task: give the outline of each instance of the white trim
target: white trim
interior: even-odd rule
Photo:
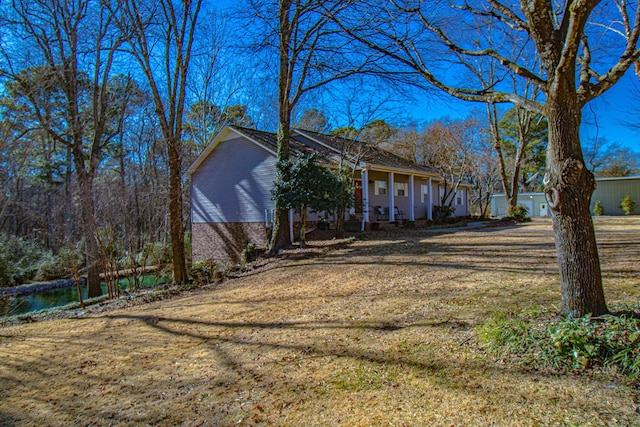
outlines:
[[[368,172],[367,168],[361,171],[362,191],[362,200],[363,216],[364,222],[369,222],[369,193]]]
[[[409,179],[409,221],[414,221],[415,219],[414,208],[415,210],[415,201],[414,176],[410,174]]]
[[[433,220],[433,191],[432,180],[431,176],[428,180],[429,191],[428,216],[428,220]]]
[[[429,195],[430,191],[429,189],[430,185],[428,183],[426,184],[421,184],[420,187],[420,203],[422,204],[429,203]],[[424,191],[426,188],[426,192]]]
[[[293,225],[294,215],[294,210],[290,209],[288,213],[289,225],[289,231],[290,241],[292,245],[294,242],[294,229]]]
[[[391,222],[395,221],[395,202],[394,195],[395,191],[391,191],[387,194],[389,194],[389,221]],[[390,189],[395,187],[394,183],[395,177],[393,172],[390,172],[388,176],[389,181],[389,185]]]
[[[374,183],[374,195],[388,195],[389,193],[388,182],[384,180],[375,180]],[[383,187],[385,191],[385,194],[381,194],[380,191]],[[382,183],[386,186],[382,187],[380,186],[380,183]]]
[[[634,176],[614,177],[599,177],[601,178],[596,177],[595,179],[596,183],[598,181],[607,181],[628,180],[640,180],[640,175],[634,175]]]
[[[409,192],[409,187],[408,183],[402,182],[396,182],[394,183],[395,187],[394,190],[395,196],[400,197],[407,197]],[[403,194],[399,194],[401,189],[405,193]]]

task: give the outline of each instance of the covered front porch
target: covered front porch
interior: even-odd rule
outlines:
[[[360,170],[360,176],[355,179],[355,200],[354,213],[362,215],[363,223],[380,222],[414,221],[420,219],[432,220],[434,200],[438,200],[433,193],[438,191],[438,185],[434,176],[370,168]]]

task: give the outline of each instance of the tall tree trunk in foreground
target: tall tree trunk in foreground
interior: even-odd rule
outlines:
[[[277,135],[277,167],[278,169],[284,160],[288,160],[290,156],[290,147],[289,142],[290,134],[291,112],[292,107],[290,99],[294,63],[290,65],[290,44],[294,24],[290,20],[290,15],[294,0],[280,0],[278,16],[279,20],[279,64],[278,87],[278,115],[279,121]],[[275,204],[275,210],[271,241],[269,245],[269,254],[273,255],[290,245],[288,229],[288,211],[282,207],[282,203],[276,197]],[[280,174],[279,169],[275,173]]]
[[[547,152],[547,173],[545,177],[545,192],[552,212],[555,241],[560,271],[562,300],[561,311],[571,316],[581,316],[587,313],[597,316],[608,312],[603,291],[600,266],[594,228],[590,211],[591,196],[595,188],[595,179],[584,163],[579,137],[579,130],[581,110],[576,101],[575,91],[572,87],[547,98],[546,115],[549,125],[549,144]]]

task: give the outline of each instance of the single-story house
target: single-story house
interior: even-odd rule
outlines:
[[[629,176],[625,177],[604,177],[596,178],[596,188],[591,199],[591,213],[593,211],[596,201],[600,201],[604,210],[604,215],[623,215],[623,211],[620,207],[620,203],[627,195],[640,206],[640,176]],[[518,203],[527,207],[532,217],[545,217],[551,214],[544,193],[520,193],[518,197]],[[507,202],[504,194],[497,194],[492,196],[491,205],[491,210],[494,216],[506,216]]]
[[[187,170],[191,188],[191,216],[193,261],[212,259],[222,262],[237,262],[239,255],[249,242],[264,248],[267,244],[267,231],[274,216],[274,203],[271,192],[275,180],[277,143],[276,134],[237,126],[227,126],[215,136],[211,143]],[[334,165],[346,160],[354,169],[355,206],[350,213],[362,221],[362,229],[372,222],[393,222],[405,220],[432,219],[433,209],[445,191],[444,182],[432,168],[418,165],[391,153],[362,142],[303,130],[292,130],[290,141],[291,152],[294,157],[315,152]],[[461,185],[453,197],[454,215],[468,216],[468,185]],[[293,222],[300,220],[290,211],[290,234],[293,242]],[[319,218],[310,213],[308,220],[312,221]]]

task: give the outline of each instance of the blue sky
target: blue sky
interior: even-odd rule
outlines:
[[[610,142],[616,142],[640,154],[640,82],[633,72],[629,71],[617,85],[585,107],[583,111],[583,125],[581,129],[581,139],[583,143],[595,138],[605,138]],[[484,119],[485,109],[484,104],[461,101],[449,96],[435,99],[431,98],[419,100],[411,107],[410,115],[421,121],[430,121],[446,117],[455,118],[463,118],[474,112],[482,114]],[[639,129],[633,129],[625,124],[627,122],[637,122]]]
[[[601,97],[595,100],[583,110],[583,121],[582,138],[593,138],[597,135],[601,137],[605,137],[610,141],[616,141],[622,145],[640,153],[640,129],[632,129],[624,122],[636,122],[640,127],[640,82],[633,72],[628,72],[620,82]]]
[[[617,85],[585,107],[583,111],[583,125],[581,129],[581,138],[584,143],[596,137],[605,138],[610,142],[615,142],[636,152],[640,153],[640,129],[633,129],[625,125],[625,122],[638,122],[640,128],[640,82],[633,72],[629,71]],[[446,95],[435,97],[425,95],[424,99],[420,97],[413,103],[407,101],[403,120],[414,119],[419,122],[423,122],[446,117],[457,118],[465,117],[474,112],[485,114],[484,104],[465,102]],[[209,5],[224,11],[238,5],[234,0],[217,0]]]

